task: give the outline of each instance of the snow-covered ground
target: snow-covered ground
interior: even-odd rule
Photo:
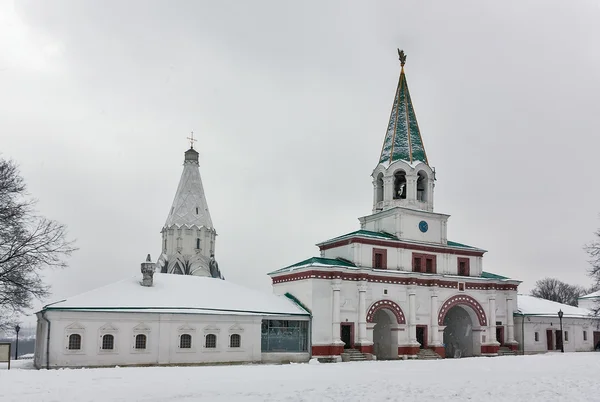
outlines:
[[[330,364],[176,367],[41,370],[30,370],[31,360],[14,362],[14,368],[7,372],[5,364],[0,365],[0,401],[64,401],[127,401],[313,401],[528,401],[600,401],[600,353],[553,353],[544,355],[485,358],[468,358],[457,360],[364,362]]]

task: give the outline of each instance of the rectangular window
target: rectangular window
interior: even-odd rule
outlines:
[[[587,341],[587,331],[583,331],[583,340],[586,341]]]
[[[387,250],[385,249],[374,248],[373,251],[373,268],[378,269],[387,269]]]
[[[535,342],[538,342],[539,340],[539,332],[535,332],[534,334],[534,338]]]
[[[200,242],[201,242],[200,238],[197,238],[196,241],[196,249],[200,249]]]
[[[263,320],[261,327],[261,346],[262,352],[308,352],[308,341],[309,337],[308,330],[308,321],[274,320]]]
[[[427,254],[413,253],[413,267],[412,271],[414,272],[437,273],[437,264],[435,255]]]
[[[470,276],[470,262],[469,258],[459,257],[458,258],[458,269],[457,271],[458,275],[463,276]]]
[[[565,342],[568,342],[569,340],[568,333],[566,330],[564,333]]]

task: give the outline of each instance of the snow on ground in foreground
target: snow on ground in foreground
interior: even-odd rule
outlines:
[[[600,353],[553,353],[534,356],[513,356],[490,358],[467,358],[458,360],[362,362],[323,364],[124,368],[44,370],[25,370],[31,361],[18,361],[9,372],[4,364],[0,366],[0,401],[62,401],[128,401],[292,401],[508,401],[587,401],[600,400]]]

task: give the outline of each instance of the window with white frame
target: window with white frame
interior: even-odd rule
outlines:
[[[207,334],[205,338],[205,348],[216,348],[216,344],[217,338],[215,334]]]
[[[583,341],[587,341],[587,331],[584,330],[583,333]]]
[[[138,350],[144,350],[146,349],[147,341],[147,336],[144,334],[137,334],[135,338],[135,349]]]
[[[565,342],[568,342],[569,340],[568,333],[566,330],[564,333]]]
[[[101,346],[102,350],[113,350],[114,348],[114,336],[111,334],[106,334],[102,336],[102,344]]]
[[[71,350],[80,350],[81,348],[81,344],[82,338],[80,334],[71,334],[70,336],[69,334],[68,349]]]
[[[535,342],[539,342],[539,332],[535,332],[534,334],[534,338]]]
[[[190,334],[183,334],[180,336],[180,340],[179,347],[182,349],[190,349],[192,345],[192,338]]]
[[[233,334],[231,335],[230,336],[230,348],[239,348],[241,345],[241,336],[238,334]]]

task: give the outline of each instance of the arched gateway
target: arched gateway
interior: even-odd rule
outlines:
[[[438,325],[444,326],[443,342],[445,346],[445,353],[446,357],[466,357],[480,354],[481,346],[481,341],[479,335],[481,329],[487,327],[487,319],[484,309],[478,301],[467,295],[455,295],[444,302],[438,313]]]
[[[398,333],[399,325],[406,324],[406,321],[404,313],[398,304],[390,300],[381,300],[372,304],[367,312],[366,319],[367,323],[375,323],[373,330],[373,351],[377,358],[381,360],[390,359],[396,359],[398,356]]]

